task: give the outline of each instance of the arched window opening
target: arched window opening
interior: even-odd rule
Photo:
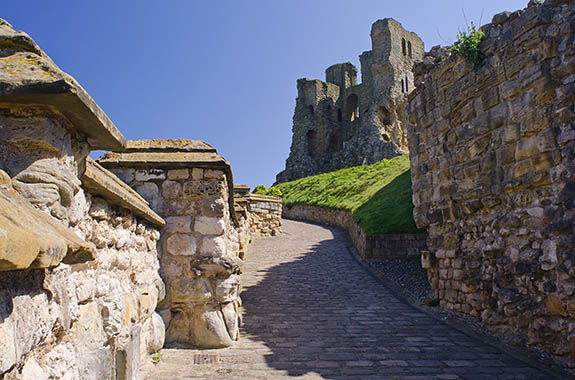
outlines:
[[[382,135],[382,139],[386,142],[390,142],[391,140],[388,134],[387,133],[383,133]]]
[[[406,54],[406,41],[403,37],[402,39],[402,52],[405,57]]]
[[[349,122],[352,121],[357,120],[359,117],[359,100],[357,95],[353,94],[347,98],[344,110],[345,120]]]
[[[380,106],[378,110],[378,116],[379,120],[382,125],[391,125],[391,114],[387,108],[383,106]]]
[[[408,54],[411,59],[412,57],[412,45],[410,41],[408,41]]]
[[[314,109],[313,105],[310,105],[308,106],[309,112],[311,115],[314,115]]]
[[[327,149],[328,153],[333,153],[337,152],[341,149],[340,145],[339,140],[336,135],[332,134],[329,138],[328,141],[328,145]]]
[[[405,82],[405,92],[408,93],[409,91],[409,81],[406,75]]]
[[[405,84],[403,78],[401,81],[401,89],[402,93],[405,93]]]
[[[317,151],[317,134],[315,131],[311,130],[309,131],[308,131],[306,135],[307,139],[307,147],[308,155],[312,157],[316,155]]]
[[[338,122],[341,122],[343,118],[342,117],[342,111],[339,107],[337,113],[337,118]]]

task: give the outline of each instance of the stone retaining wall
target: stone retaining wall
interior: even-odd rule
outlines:
[[[575,9],[571,0],[547,0],[542,4],[532,1],[525,10],[495,15],[491,24],[483,27],[486,37],[480,46],[486,57],[484,65],[475,71],[474,66],[435,47],[415,69],[417,89],[410,95],[407,115],[416,223],[429,231],[429,252],[422,257],[434,292],[442,307],[476,316],[491,329],[516,342],[542,347],[558,355],[575,357],[575,52]]]
[[[354,245],[359,253],[364,259],[388,257],[396,257],[419,256],[421,251],[426,249],[426,234],[400,234],[378,235],[366,235],[358,224],[353,220],[353,216],[351,212],[346,210],[339,210],[320,207],[296,204],[290,208],[283,206],[283,216],[288,219],[300,220],[335,226],[346,229]]]
[[[271,196],[256,194],[248,194],[244,197],[247,201],[247,211],[250,227],[250,236],[256,237],[267,236],[275,236],[281,232],[282,222],[282,208],[281,199]]]

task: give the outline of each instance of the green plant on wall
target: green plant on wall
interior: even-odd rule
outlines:
[[[466,32],[458,32],[458,38],[451,48],[452,53],[463,58],[474,65],[475,69],[480,68],[483,64],[485,58],[480,45],[485,35],[485,34],[481,29],[476,27],[472,22]]]

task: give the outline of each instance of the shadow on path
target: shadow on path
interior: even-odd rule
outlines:
[[[243,338],[261,342],[272,351],[265,355],[266,365],[276,370],[286,371],[291,378],[315,373],[326,379],[490,379],[555,379],[550,375],[546,374],[442,323],[400,300],[356,263],[347,250],[347,237],[342,230],[298,222],[286,221],[286,228],[290,235],[287,242],[256,242],[254,251],[248,258],[250,279],[242,295],[244,312]],[[305,228],[305,236],[299,236],[298,231]],[[306,236],[312,240],[305,243]]]

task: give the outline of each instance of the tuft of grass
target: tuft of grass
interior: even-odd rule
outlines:
[[[282,191],[284,205],[290,207],[296,204],[308,205],[352,211],[355,220],[362,228],[366,234],[389,234],[422,232],[416,227],[413,217],[413,209],[409,158],[407,154],[388,160],[383,160],[375,164],[348,168],[337,171],[304,178],[294,181],[280,184],[276,186]]]
[[[156,351],[156,352],[152,354],[152,362],[155,366],[156,365],[161,361],[162,356],[160,351]]]
[[[480,45],[486,34],[481,29],[476,27],[472,22],[466,32],[459,32],[457,41],[452,45],[451,52],[463,58],[467,61],[473,64],[475,69],[479,69],[484,63],[485,57],[481,49]]]

